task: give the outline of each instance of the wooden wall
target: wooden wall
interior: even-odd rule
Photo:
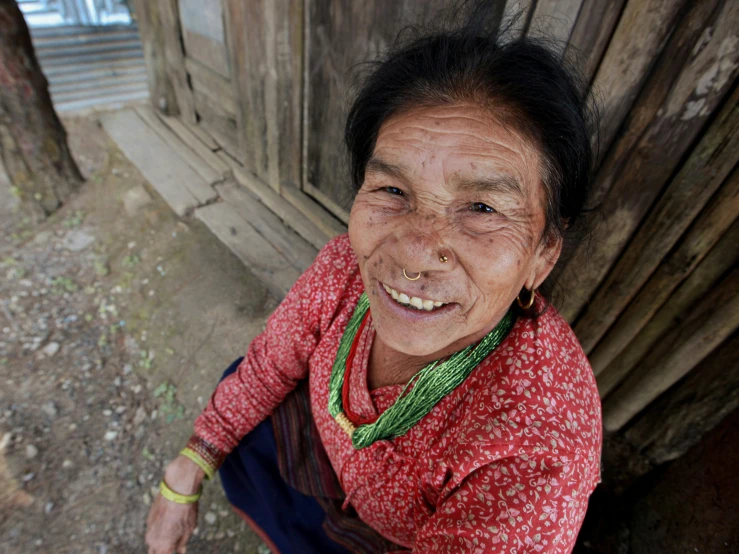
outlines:
[[[699,438],[708,405],[721,401],[721,413],[739,406],[739,395],[717,394],[702,375],[720,374],[720,366],[739,366],[735,347],[739,315],[737,285],[739,120],[737,82],[739,62],[739,2],[728,0],[512,0],[498,2],[502,20],[508,23],[517,11],[516,34],[558,38],[563,56],[579,60],[603,111],[594,199],[599,206],[594,240],[577,248],[556,273],[564,294],[561,312],[570,321],[591,360],[603,399],[605,427],[610,431],[620,430],[657,461],[667,459]],[[252,177],[306,214],[329,237],[343,231],[351,201],[341,139],[353,65],[384,51],[400,28],[451,4],[451,0],[206,0],[140,0],[136,5],[149,22],[141,22],[151,73],[154,104],[176,102],[181,118],[206,130]],[[655,447],[651,429],[658,420],[671,446]],[[721,373],[726,386],[739,386],[739,373]],[[663,410],[679,412],[673,423]]]

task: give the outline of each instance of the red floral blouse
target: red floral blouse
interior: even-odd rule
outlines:
[[[265,331],[253,340],[238,371],[220,383],[195,425],[195,434],[225,454],[231,451],[247,433],[269,416],[302,379],[309,377],[311,408],[322,442],[346,495],[345,505],[351,504],[364,522],[393,542],[423,553],[564,553],[571,552],[586,511],[588,499],[600,479],[601,407],[593,372],[573,332],[552,306],[536,319],[519,318],[506,339],[463,382],[405,435],[355,451],[349,438],[327,412],[329,379],[341,336],[364,288],[347,234],[331,240],[297,282],[268,321]],[[367,387],[367,365],[374,332],[371,323],[364,328],[351,369],[350,402],[354,412],[369,416],[384,412],[395,400],[404,386],[394,385],[370,391]]]

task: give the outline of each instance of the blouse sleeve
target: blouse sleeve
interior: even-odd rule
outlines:
[[[233,450],[244,436],[270,415],[308,373],[308,361],[318,342],[321,332],[321,310],[323,277],[326,270],[329,245],[318,256],[312,265],[297,281],[275,311],[268,319],[265,330],[252,341],[243,360],[235,372],[220,382],[211,397],[207,406],[195,421],[193,435],[183,453],[199,464],[211,476],[229,452]]]
[[[413,553],[511,553],[521,554],[538,553],[570,553],[585,515],[592,480],[585,464],[572,462],[572,457],[563,456],[558,458],[542,457],[513,457],[500,460],[475,470],[438,506],[436,511],[417,533]]]

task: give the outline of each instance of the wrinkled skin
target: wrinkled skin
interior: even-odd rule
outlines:
[[[197,525],[198,504],[179,504],[166,499],[158,494],[149,512],[145,540],[147,547],[147,554],[185,554],[187,543]],[[172,490],[185,495],[193,494],[199,489],[204,478],[204,472],[186,457],[179,456],[166,467],[164,480]]]
[[[478,341],[497,324],[523,289],[535,289],[543,282],[555,264],[561,250],[561,240],[545,235],[545,196],[539,152],[529,141],[499,123],[486,111],[474,105],[457,105],[413,108],[395,115],[382,124],[363,184],[353,204],[349,224],[350,241],[357,256],[377,335],[370,355],[369,388],[405,382],[428,362],[444,357]],[[439,312],[424,312],[401,307],[385,292],[382,283],[408,295],[452,304]],[[422,275],[413,282],[402,276],[404,267],[409,276]],[[443,255],[449,260],[444,264],[439,258]]]

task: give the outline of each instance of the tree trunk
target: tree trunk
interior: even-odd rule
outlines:
[[[38,221],[53,213],[84,181],[70,152],[66,140],[66,133],[52,105],[47,83],[36,58],[29,31],[21,12],[14,0],[0,0],[0,156],[10,180],[13,194],[19,197],[23,208]]]

